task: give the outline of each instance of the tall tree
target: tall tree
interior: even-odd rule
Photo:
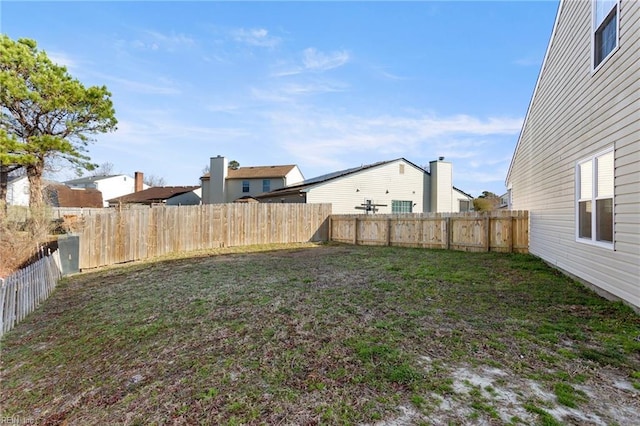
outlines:
[[[60,158],[68,161],[78,170],[95,168],[87,154],[87,144],[92,141],[91,135],[115,130],[117,122],[110,93],[105,86],[86,87],[68,73],[66,68],[53,63],[44,51],[38,49],[35,41],[28,39],[11,40],[7,35],[0,35],[0,167],[24,166],[30,185],[30,205],[35,208],[43,204],[42,178],[46,161],[53,158]]]
[[[153,175],[145,175],[143,180],[145,184],[149,186],[150,187],[158,187],[165,186],[166,182],[164,178],[162,177],[157,176]]]
[[[91,173],[90,175],[93,176],[108,176],[113,174],[114,172],[114,167],[113,163],[107,162],[105,162],[96,167]]]
[[[494,193],[489,191],[483,191],[481,195],[477,198],[473,200],[474,210],[479,212],[486,211],[491,211],[497,209],[500,203],[500,197]]]

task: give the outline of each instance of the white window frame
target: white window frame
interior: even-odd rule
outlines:
[[[263,192],[270,192],[271,190],[271,180],[269,179],[263,179],[262,184],[262,188]]]
[[[575,186],[576,191],[575,196],[575,238],[576,242],[592,245],[613,250],[615,250],[615,150],[613,145],[586,158],[583,158],[576,163],[574,175],[576,179]],[[612,197],[598,197],[597,194],[598,181],[597,158],[609,153],[613,153],[613,179],[614,183]],[[597,212],[596,203],[598,199],[607,199],[612,198],[612,242],[600,241],[597,240]],[[579,203],[586,200],[591,201],[591,238],[580,237],[580,208]],[[592,190],[590,199],[581,199],[581,181],[580,166],[587,162],[591,162],[592,172],[591,182]]]
[[[598,25],[596,18],[597,3],[602,0],[592,0],[592,19],[591,42],[592,66],[593,73],[599,70],[618,49],[620,42],[620,0],[616,0],[614,5],[605,16],[607,16],[615,7],[616,11],[616,43],[613,49],[596,65],[596,32],[598,29]]]
[[[249,193],[250,191],[250,181],[248,180],[242,180],[241,186],[242,190],[242,193]],[[245,184],[246,182],[246,186]]]

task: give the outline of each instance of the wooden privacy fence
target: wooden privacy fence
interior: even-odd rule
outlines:
[[[0,336],[10,330],[22,320],[28,314],[37,308],[51,294],[61,276],[61,270],[59,254],[57,250],[47,256],[16,272],[4,279],[0,279]]]
[[[231,203],[194,206],[171,206],[125,209],[82,215],[79,233],[80,242],[79,269],[85,269],[150,258],[170,253],[231,246],[239,246],[261,244],[324,241],[328,240],[328,218],[331,213],[331,204]]]
[[[486,213],[469,212],[465,213],[427,213],[392,215],[332,215],[330,219],[329,240],[360,245],[386,245],[445,249],[467,251],[490,251],[528,253],[528,211],[516,211],[500,210]]]

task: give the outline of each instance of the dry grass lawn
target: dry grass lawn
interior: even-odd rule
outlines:
[[[47,425],[250,424],[351,424],[618,425],[638,424],[640,420],[640,318],[622,304],[606,301],[529,255],[480,254],[402,248],[325,245],[257,252],[208,255],[135,264],[80,274],[63,280],[49,301],[1,340],[1,416]]]

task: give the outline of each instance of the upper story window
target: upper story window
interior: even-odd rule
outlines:
[[[471,210],[471,204],[469,200],[459,200],[459,211],[462,212],[467,212]]]
[[[619,4],[618,0],[593,0],[593,65],[595,70],[618,46],[619,21],[618,17],[619,13]]]
[[[576,217],[578,241],[589,242],[612,247],[614,231],[614,157],[613,148],[578,162],[576,170],[577,196],[577,206]]]
[[[263,179],[262,184],[262,188],[263,192],[270,192],[270,180],[268,179]]]
[[[247,193],[250,192],[250,184],[249,180],[243,180],[242,183],[242,191],[243,193]]]

